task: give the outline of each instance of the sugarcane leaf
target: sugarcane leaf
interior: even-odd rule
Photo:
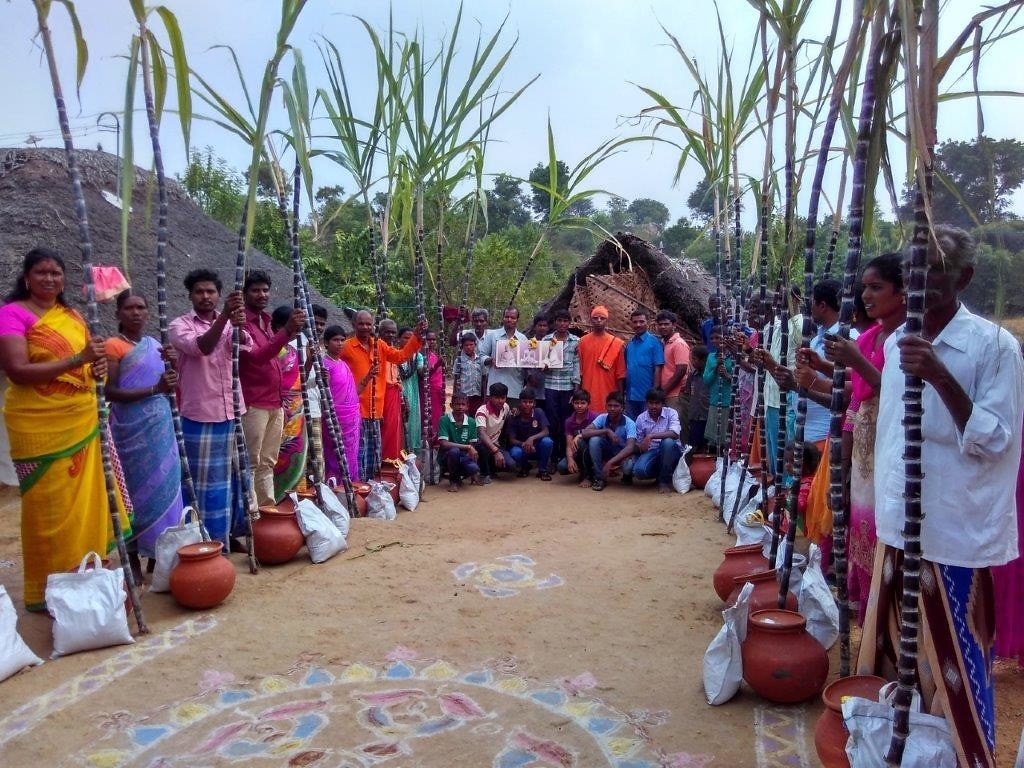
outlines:
[[[154,109],[157,123],[160,123],[166,98],[168,74],[165,62],[159,44],[151,30],[145,28],[145,43],[149,49],[150,68],[153,81],[154,103]]]
[[[165,6],[161,5],[154,9],[163,22],[169,44],[173,64],[176,87],[177,108],[186,157],[189,151],[192,115],[192,93],[190,83],[190,69],[183,37],[176,16]]]
[[[135,102],[135,91],[138,75],[138,65],[141,54],[140,47],[146,43],[137,35],[132,35],[128,59],[129,68],[126,80],[123,116],[123,138],[121,151],[120,186],[121,203],[120,210],[120,233],[122,264],[127,271],[128,261],[128,238],[131,207],[135,182],[133,128],[133,121]]]
[[[82,31],[81,24],[74,3],[70,0],[56,0],[65,7],[71,23],[75,41],[76,57],[76,94],[80,99],[80,89],[86,70],[89,56],[88,47]],[[50,2],[45,3],[45,11],[41,14],[44,20],[48,14]]]

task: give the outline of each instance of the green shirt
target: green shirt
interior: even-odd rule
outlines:
[[[446,413],[441,419],[439,425],[439,439],[458,444],[466,445],[478,440],[476,420],[464,413],[462,425],[456,424],[453,417],[450,413]]]

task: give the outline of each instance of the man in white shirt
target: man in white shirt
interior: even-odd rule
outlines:
[[[512,409],[518,408],[520,392],[524,385],[525,377],[523,368],[513,366],[501,367],[497,366],[499,342],[506,342],[513,351],[516,345],[529,343],[527,337],[517,329],[519,310],[514,307],[509,307],[503,312],[502,327],[488,331],[478,346],[478,352],[488,358],[488,384],[501,383],[508,387],[507,402]]]
[[[989,567],[1006,563],[1018,555],[1018,537],[1014,491],[1020,459],[1024,372],[1019,345],[1010,333],[968,311],[958,300],[974,274],[975,245],[966,231],[937,224],[930,247],[922,337],[907,337],[903,326],[886,339],[874,460],[878,547],[857,671],[895,679],[900,604],[905,482],[903,414],[904,374],[916,375],[924,380],[921,460],[923,472],[922,493],[920,629],[918,672],[926,711],[943,714],[952,732],[959,765],[994,766],[995,719],[991,671],[993,596]]]
[[[628,474],[624,468],[624,480],[628,477],[657,479],[659,493],[672,493],[672,476],[682,454],[682,448],[679,441],[681,427],[678,414],[674,409],[665,405],[666,396],[662,390],[653,388],[647,391],[645,398],[646,408],[636,419],[636,457]]]

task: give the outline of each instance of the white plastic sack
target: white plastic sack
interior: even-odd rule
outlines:
[[[374,481],[369,481],[371,489],[367,497],[367,517],[386,520],[394,520],[398,516],[389,490],[395,486],[391,483]]]
[[[304,499],[296,502],[296,515],[298,524],[306,540],[306,545],[313,563],[322,563],[347,548],[346,538],[334,523],[310,500]]]
[[[740,511],[736,517],[734,530],[736,535],[736,546],[742,546],[763,543],[765,538],[765,527],[760,498],[754,497]],[[768,535],[770,540],[770,531]]]
[[[843,717],[850,737],[845,747],[852,768],[874,768],[886,765],[885,755],[890,745],[893,715],[892,702],[897,683],[891,683],[881,688],[878,702],[859,697],[844,697],[842,704]],[[957,756],[946,719],[920,712],[920,700],[916,691],[910,714],[910,733],[904,749],[902,768],[956,768]]]
[[[800,585],[798,596],[799,612],[805,617],[807,630],[825,649],[829,649],[839,637],[839,613],[838,606],[827,584],[821,569],[821,552],[819,547],[812,543],[809,549],[808,561]]]
[[[54,573],[48,576],[45,597],[47,609],[53,618],[53,658],[81,651],[135,642],[128,627],[125,605],[126,596],[123,572],[104,569],[98,553],[90,552],[82,560],[76,573]],[[88,569],[91,560],[93,567]]]
[[[1017,755],[1014,765],[1014,768],[1024,768],[1024,729],[1022,729],[1021,738]]]
[[[718,498],[720,494],[722,476],[724,468],[724,457],[717,457],[715,464],[715,470],[709,478],[705,485],[704,490],[705,494],[714,500]]]
[[[156,541],[155,548],[156,561],[150,585],[150,592],[167,592],[170,588],[170,573],[179,561],[177,551],[183,546],[203,541],[202,525],[198,513],[191,507],[184,507],[178,526],[170,527],[161,532]]]
[[[703,658],[703,681],[707,703],[711,705],[721,705],[730,700],[738,691],[743,677],[741,645],[746,635],[748,615],[748,600],[755,586],[748,582],[742,587],[735,605],[722,611],[723,626],[709,645]]]
[[[689,468],[686,459],[692,448],[689,446],[684,446],[682,454],[672,476],[672,485],[675,491],[681,494],[687,493],[692,488],[692,480]]]
[[[420,473],[415,468],[413,459],[412,470],[410,470],[410,463],[403,462],[398,468],[398,472],[400,477],[399,488],[399,502],[403,507],[409,511],[413,511],[418,506],[420,498],[419,493],[419,480],[413,480],[411,472],[415,471],[418,477]]]
[[[805,556],[794,552],[791,563],[791,568],[789,584],[789,590],[799,602],[804,572],[806,568],[807,560]],[[780,537],[774,567],[777,572],[777,579],[781,582],[781,574],[782,566],[785,560],[785,552],[788,546],[788,540],[784,537]]]
[[[42,664],[43,660],[34,654],[21,637],[17,631],[17,614],[12,601],[3,585],[0,585],[0,681],[4,680],[26,667]]]
[[[417,464],[417,455],[409,453],[405,456],[404,463],[408,467],[410,480],[415,486],[418,491],[422,484],[422,475],[418,465]],[[435,466],[439,466],[438,462],[435,460]]]
[[[320,485],[320,493],[324,507],[323,512],[341,533],[343,537],[347,537],[350,526],[350,515],[349,511],[341,499],[333,489],[322,482]]]
[[[754,498],[760,498],[761,493],[759,481],[746,471],[739,462],[734,462],[730,467],[725,493],[723,512],[724,518],[728,522],[736,505],[737,493],[740,497],[739,508],[741,509],[747,504],[751,493],[755,493]]]

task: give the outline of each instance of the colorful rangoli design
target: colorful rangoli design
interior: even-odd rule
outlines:
[[[542,685],[522,675],[514,658],[498,659],[467,673],[440,659],[420,659],[413,650],[399,646],[382,663],[343,663],[306,652],[288,672],[239,683],[232,673],[208,671],[199,682],[199,692],[185,701],[161,707],[148,716],[122,712],[100,715],[104,735],[69,763],[90,768],[171,768],[237,764],[250,768],[266,766],[316,766],[320,768],[398,768],[411,765],[490,765],[494,768],[705,768],[712,760],[711,755],[668,754],[656,747],[650,731],[667,720],[667,712],[623,711],[593,695],[598,682],[588,673]]]
[[[550,574],[543,578],[537,578],[534,573],[535,561],[524,555],[516,554],[496,558],[496,562],[479,564],[470,562],[460,565],[451,572],[458,581],[471,584],[485,597],[505,598],[518,595],[521,591],[530,589],[541,590],[564,585],[564,580],[556,574]]]

